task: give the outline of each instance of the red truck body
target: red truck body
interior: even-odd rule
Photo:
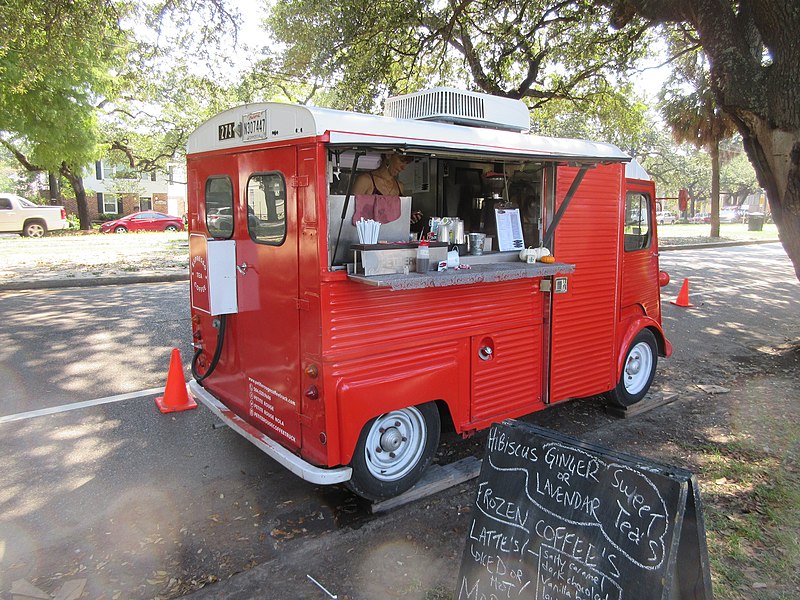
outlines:
[[[440,432],[431,430],[448,420],[464,436],[507,418],[519,417],[567,399],[608,393],[625,405],[642,397],[654,374],[636,369],[655,369],[656,355],[668,356],[672,350],[662,330],[653,182],[626,176],[625,156],[613,149],[580,144],[568,154],[562,141],[538,138],[532,147],[523,133],[496,132],[455,125],[427,124],[421,130],[417,122],[272,104],[236,108],[212,119],[192,136],[188,157],[192,314],[195,347],[193,392],[234,428],[301,477],[319,483],[350,482],[358,494],[374,499],[397,494],[413,484],[429,461]],[[495,253],[505,264],[482,264],[461,272],[421,274],[367,277],[340,263],[333,239],[342,218],[331,207],[334,186],[355,172],[358,152],[366,156],[400,150],[414,160],[410,198],[423,204],[427,216],[443,216],[453,208],[445,203],[466,185],[452,181],[460,173],[478,186],[499,168],[515,172],[506,180],[537,197],[527,229],[558,258],[554,265],[529,265],[518,260],[516,251]],[[211,214],[230,216],[229,225],[209,230]],[[626,367],[635,393],[624,396]]]

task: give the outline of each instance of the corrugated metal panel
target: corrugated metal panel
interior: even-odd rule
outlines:
[[[343,353],[368,353],[381,346],[396,345],[416,345],[439,339],[466,337],[479,333],[517,327],[537,319],[541,323],[541,311],[537,280],[521,280],[517,281],[404,291],[393,291],[351,282],[336,282],[323,286],[323,307],[329,307],[329,313],[323,316],[323,353],[328,359]]]
[[[569,294],[553,295],[553,312],[551,358],[551,401],[555,402],[570,397],[582,397],[606,391],[614,386],[615,339],[619,232],[623,167],[616,165],[598,167],[588,172],[560,223],[555,236],[554,253],[559,261],[576,264],[576,272],[571,276]],[[573,168],[559,168],[557,178],[557,199],[562,200],[578,170]]]
[[[483,342],[483,336],[473,337],[472,352],[473,375],[472,380],[473,388],[471,414],[473,422],[498,416],[524,406],[529,407],[541,400],[541,386],[540,382],[542,353],[542,338],[541,327],[537,325],[496,333],[490,336],[494,345],[493,359],[485,361],[477,357],[478,348]]]

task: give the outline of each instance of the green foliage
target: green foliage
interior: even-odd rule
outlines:
[[[77,215],[73,213],[67,213],[68,230],[80,230],[80,223],[79,219]]]
[[[721,190],[735,197],[736,204],[740,204],[750,194],[758,192],[761,188],[756,176],[755,171],[746,154],[742,145],[741,137],[737,135],[730,139],[722,142],[720,150],[721,162]]]
[[[0,47],[0,132],[6,132],[7,137],[27,140],[29,161],[43,168],[57,170],[63,161],[81,164],[92,160],[95,155],[98,135],[96,105],[113,87],[113,65],[123,58],[128,40],[117,24],[126,11],[125,4],[109,0],[9,0],[0,4],[0,22],[3,26],[3,43]]]
[[[578,103],[596,101],[609,89],[606,81],[645,53],[644,28],[633,27],[622,32],[610,29],[608,10],[583,0],[567,3],[542,0],[452,3],[348,0],[332,4],[314,0],[279,0],[267,22],[275,38],[284,49],[263,63],[265,77],[288,79],[307,94],[324,87],[326,102],[335,107],[367,111],[374,110],[378,100],[387,95],[412,91],[435,85],[460,85],[507,97],[524,98],[534,108],[555,99]]]
[[[532,111],[532,131],[541,135],[598,140],[613,143],[635,156],[640,148],[645,145],[653,127],[645,104],[637,98],[630,85],[622,84],[615,89],[606,82],[600,90],[579,101],[555,99]]]

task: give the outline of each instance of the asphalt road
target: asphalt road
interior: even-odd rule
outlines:
[[[270,589],[270,564],[284,555],[349,536],[379,547],[378,532],[400,514],[424,521],[425,504],[409,507],[393,516],[372,517],[344,490],[313,487],[290,475],[228,429],[214,427],[215,420],[205,408],[171,415],[158,414],[151,395],[71,411],[10,421],[10,415],[164,385],[170,348],[179,346],[187,363],[189,335],[187,283],[169,283],[0,294],[0,376],[4,383],[0,413],[0,593],[8,594],[14,580],[25,579],[52,594],[67,580],[86,580],[86,598],[129,598],[174,597],[220,578],[229,580],[212,585],[200,596],[224,597],[236,588],[242,597],[268,597],[253,590]],[[672,274],[672,282],[663,292],[666,331],[676,348],[673,358],[662,363],[655,387],[683,391],[692,383],[726,384],[742,357],[800,338],[800,286],[783,251],[777,244],[662,253],[662,266]],[[579,401],[536,414],[534,422],[571,434],[601,429],[612,420],[589,401]],[[692,309],[679,308],[665,302],[674,298],[684,277],[689,278]],[[325,597],[307,581],[292,594],[277,597]],[[307,572],[317,573],[310,557]]]
[[[0,321],[0,378],[6,390],[0,403],[0,416],[163,386],[172,347],[179,348],[186,364],[190,355],[191,333],[187,282],[25,291],[0,293],[2,300],[2,317]]]

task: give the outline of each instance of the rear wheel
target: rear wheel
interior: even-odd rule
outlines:
[[[428,403],[406,408],[378,416],[367,423],[361,433],[351,464],[353,473],[348,485],[357,495],[370,500],[380,500],[396,496],[413,486],[430,463],[438,447],[440,432],[440,417],[435,403]]]
[[[175,225],[170,224],[165,227],[165,231],[169,232],[173,232],[178,231],[178,227]]]
[[[638,333],[629,346],[620,378],[615,388],[607,393],[608,400],[613,404],[623,407],[628,407],[640,401],[646,394],[649,389],[655,374],[657,363],[657,346],[655,338],[651,331],[644,329]]]
[[[118,226],[113,229],[114,233],[118,233],[119,234],[128,232],[128,229],[124,226]]]
[[[44,237],[47,233],[47,229],[44,223],[37,221],[30,221],[25,224],[23,230],[23,235],[26,237],[39,238]]]

